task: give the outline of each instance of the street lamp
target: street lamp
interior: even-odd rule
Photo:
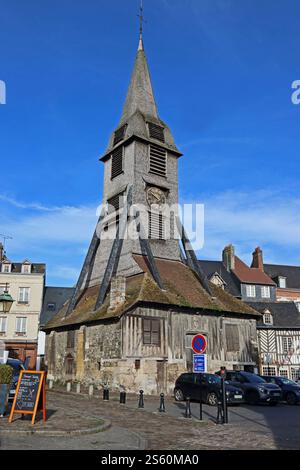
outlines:
[[[4,291],[0,296],[0,313],[9,313],[10,310],[14,301],[10,294],[8,292],[7,283]]]

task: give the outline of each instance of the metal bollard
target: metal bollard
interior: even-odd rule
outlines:
[[[224,424],[224,419],[222,403],[220,399],[218,399],[217,412],[217,417],[216,424]]]
[[[108,388],[104,388],[103,391],[103,400],[105,401],[109,401],[109,390]]]
[[[81,390],[81,385],[82,384],[78,383],[76,385],[76,393],[79,394],[80,394]]]
[[[140,390],[139,394],[140,392],[139,399],[138,408],[144,408],[144,395],[143,397],[144,392],[145,391],[141,390]]]
[[[186,400],[185,418],[189,418],[193,417],[191,415],[190,398],[191,397],[187,397]]]
[[[67,382],[67,392],[71,392],[71,382]]]
[[[94,390],[94,388],[92,384],[88,386],[90,387],[89,388],[88,393],[90,397],[93,396]]]
[[[49,389],[53,389],[53,380],[49,380]]]
[[[160,395],[160,401],[159,412],[164,412],[166,411],[165,406],[165,400],[164,395],[162,392]]]
[[[120,404],[126,404],[126,393],[125,391],[121,391],[120,394]]]

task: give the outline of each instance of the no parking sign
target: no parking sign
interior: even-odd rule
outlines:
[[[192,348],[195,354],[203,354],[205,351],[207,347],[207,341],[205,337],[201,334],[197,334],[199,335],[194,336],[192,340]]]

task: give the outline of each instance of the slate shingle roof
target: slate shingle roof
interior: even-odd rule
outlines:
[[[232,273],[227,271],[222,261],[215,261],[199,260],[199,263],[209,280],[215,273],[219,274],[226,284],[225,290],[231,294],[236,297],[241,297],[241,295],[238,283]]]
[[[31,263],[31,273],[34,274],[44,274],[46,270],[46,265],[43,263]],[[12,262],[11,265],[11,273],[22,273],[22,265],[24,264],[28,264],[27,262],[21,263],[16,263]],[[1,263],[0,266],[1,268]]]
[[[62,308],[66,301],[70,299],[74,291],[74,288],[56,287],[50,287],[46,286],[44,292],[43,304],[40,319],[40,327],[42,327],[48,323]],[[55,304],[55,310],[49,310],[48,307],[49,304]]]
[[[282,276],[287,278],[287,288],[296,289],[300,289],[300,266],[275,265],[271,264],[264,264],[265,271],[271,278],[277,282],[278,277]]]
[[[270,311],[273,316],[273,323],[273,327],[287,329],[300,328],[300,313],[297,308],[294,302],[251,302],[251,306],[255,309],[261,313],[263,313],[266,309]],[[264,325],[262,318],[258,322],[258,327],[272,328],[272,326]]]

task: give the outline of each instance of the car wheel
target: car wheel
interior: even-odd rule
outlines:
[[[207,404],[211,406],[217,406],[218,402],[218,398],[216,393],[212,392],[208,394],[207,399]]]
[[[184,401],[185,398],[183,393],[182,390],[178,389],[175,389],[174,394],[175,400],[178,401]]]
[[[286,400],[289,405],[295,405],[297,403],[297,399],[295,394],[291,392],[288,392],[286,396]]]
[[[247,403],[251,405],[255,405],[259,402],[259,398],[258,394],[254,391],[251,391],[246,395],[246,399]]]

